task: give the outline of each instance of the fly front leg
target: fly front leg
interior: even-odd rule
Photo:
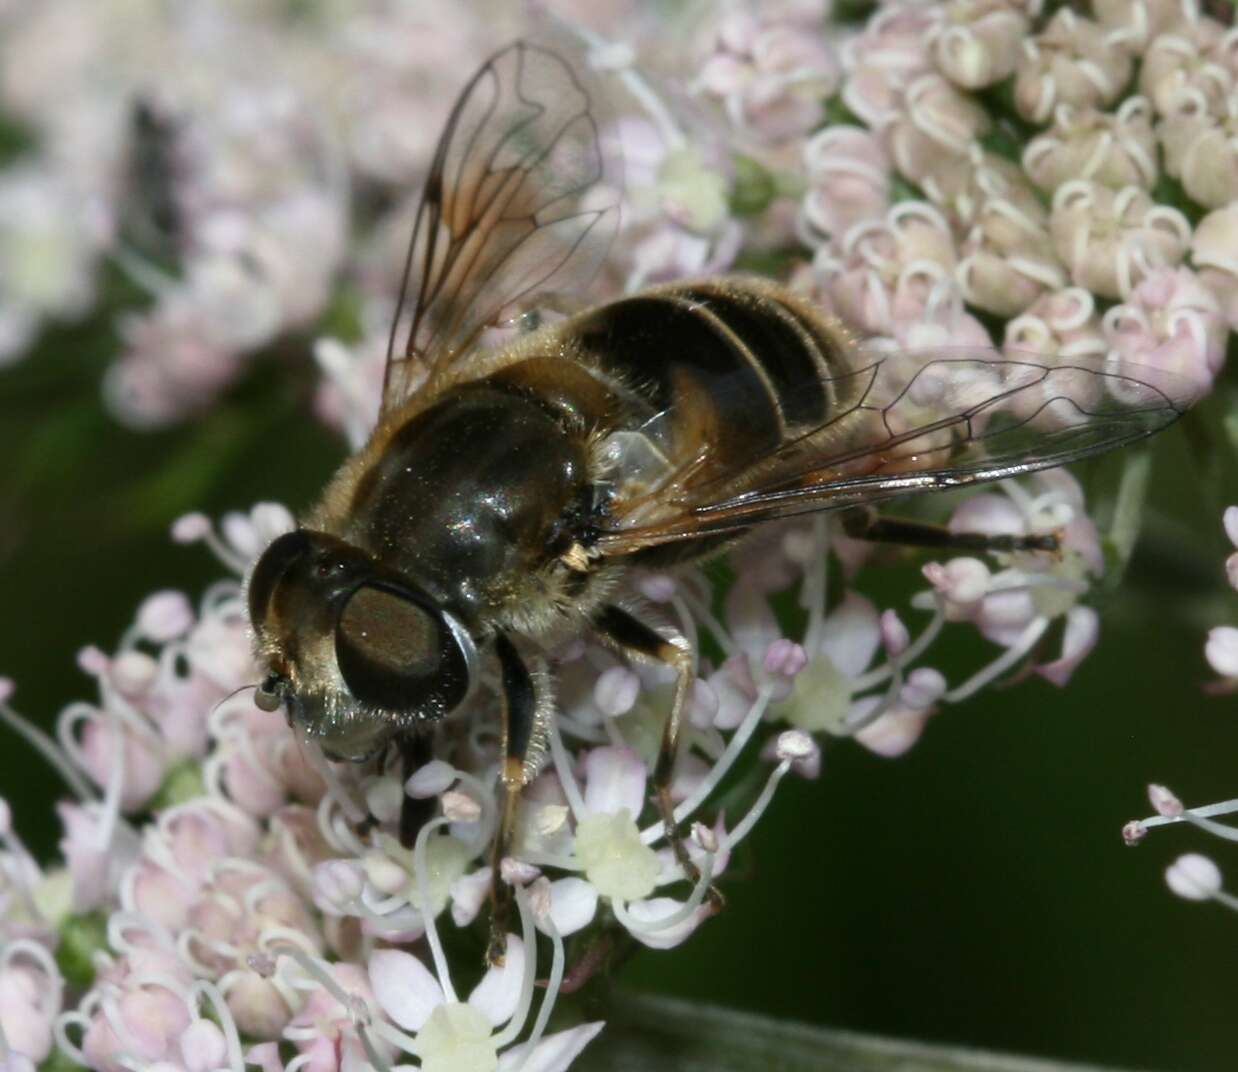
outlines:
[[[956,532],[944,526],[913,520],[881,516],[871,507],[856,507],[842,511],[841,520],[845,534],[854,539],[954,551],[993,552],[1043,551],[1054,553],[1060,550],[1060,540],[1056,532],[1023,535],[968,532]]]
[[[685,714],[690,699],[694,676],[692,654],[685,639],[679,635],[667,639],[617,606],[606,606],[595,619],[594,626],[601,636],[627,655],[661,662],[673,668],[677,674],[670,712],[664,725],[659,752],[653,772],[655,798],[666,834],[677,860],[690,882],[700,881],[700,871],[688,853],[675,819],[671,788]],[[716,911],[722,907],[722,895],[711,885],[710,898]]]
[[[500,663],[502,694],[501,716],[502,752],[499,775],[502,799],[491,859],[491,918],[487,960],[490,965],[502,964],[505,958],[507,927],[511,912],[513,893],[511,887],[501,877],[501,864],[510,851],[520,794],[528,780],[530,751],[537,728],[537,692],[533,676],[511,641],[501,633],[496,637],[495,648]]]
[[[438,801],[433,797],[413,797],[406,791],[402,796],[399,826],[399,839],[402,847],[412,850],[421,829],[432,816]],[[416,770],[428,763],[434,758],[432,733],[414,733],[399,738],[397,745],[402,763],[402,779],[404,784]]]

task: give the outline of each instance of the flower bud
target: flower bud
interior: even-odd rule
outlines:
[[[1225,97],[1223,109],[1217,114],[1201,110],[1196,99],[1187,97],[1187,105],[1158,124],[1157,135],[1164,149],[1166,171],[1180,180],[1184,189],[1191,198],[1206,208],[1223,208],[1238,199],[1238,148],[1235,143],[1238,132],[1238,89]]]
[[[1018,64],[1015,77],[1015,107],[1025,120],[1036,123],[1046,123],[1059,103],[1080,107],[1105,107],[1116,101],[1130,78],[1132,62],[1129,52],[1109,46],[1105,31],[1095,21],[1079,16],[1069,8],[1062,8],[1053,17],[1043,31],[1024,43],[1024,53]]]
[[[808,139],[802,152],[810,186],[804,197],[802,209],[804,217],[814,230],[823,235],[841,236],[856,222],[884,217],[889,205],[891,163],[878,138],[867,130],[845,126],[830,126]]]
[[[1171,117],[1190,99],[1201,112],[1216,114],[1232,87],[1234,74],[1218,63],[1213,50],[1225,35],[1225,28],[1212,19],[1196,15],[1193,19],[1179,19],[1168,31],[1155,36],[1143,54],[1139,76],[1139,92],[1150,99],[1158,115]]]
[[[1059,289],[1066,284],[1065,270],[1055,252],[1047,230],[1047,215],[1038,207],[1030,213],[1001,198],[993,198],[984,205],[961,250],[963,255],[955,273],[964,298],[971,304],[1002,317],[1016,316],[1045,294]]]
[[[1145,97],[1131,97],[1124,101],[1116,113],[1111,115],[1089,108],[1077,109],[1063,104],[1054,110],[1054,127],[1030,143],[1022,155],[1025,172],[1043,191],[1051,192],[1072,179],[1092,180],[1115,189],[1132,184],[1150,190],[1157,180],[1157,145],[1151,122],[1151,105]]]
[[[922,184],[927,177],[966,165],[964,158],[975,142],[990,129],[991,121],[986,111],[966,94],[953,86],[939,74],[924,74],[907,86],[902,113],[889,127],[886,136],[894,161],[902,174],[915,177]]]
[[[1190,386],[1194,393],[1201,394],[1209,390],[1223,363],[1227,330],[1216,299],[1188,268],[1162,268],[1152,272],[1131,293],[1128,301],[1107,311],[1103,320],[1104,331],[1115,353],[1130,364],[1171,374],[1177,383]]]
[[[1025,16],[1006,0],[951,0],[945,6],[945,23],[934,36],[933,53],[938,69],[955,84],[968,89],[976,89],[991,85],[1008,77],[1014,70],[1019,57],[1020,46],[1028,31],[1028,22]]]
[[[1155,204],[1145,192],[1131,185],[1116,192],[1091,181],[1077,180],[1062,185],[1054,196],[1049,228],[1057,254],[1068,267],[1072,282],[1101,296],[1116,299],[1129,294],[1135,285],[1157,267],[1179,264],[1190,241],[1190,225],[1178,210]]]
[[[1218,866],[1209,858],[1197,853],[1189,853],[1181,856],[1168,867],[1165,874],[1166,883],[1173,892],[1184,899],[1202,901],[1211,899],[1221,891],[1222,879]]]
[[[1222,313],[1232,330],[1238,330],[1238,202],[1209,213],[1199,222],[1192,237],[1191,260],[1196,269],[1200,282],[1206,286],[1217,300]]]

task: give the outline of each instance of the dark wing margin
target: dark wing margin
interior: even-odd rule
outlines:
[[[383,413],[400,405],[424,379],[437,373],[474,347],[482,331],[506,309],[531,300],[540,292],[578,289],[600,266],[617,225],[619,189],[615,161],[602,152],[599,97],[562,53],[520,39],[492,55],[469,80],[450,112],[432,160],[412,234],[389,344],[383,391]]]
[[[1074,357],[1057,361],[1034,355],[1004,355],[996,351],[939,349],[931,352],[887,354],[840,373],[830,381],[840,405],[821,425],[795,431],[780,448],[737,473],[713,472],[687,442],[670,454],[689,460],[666,473],[662,495],[647,489],[627,500],[618,493],[597,545],[602,554],[623,555],[655,545],[744,529],[761,522],[929,491],[960,488],[1064,465],[1142,439],[1170,425],[1198,398],[1199,390],[1173,374],[1120,361],[1115,357]]]

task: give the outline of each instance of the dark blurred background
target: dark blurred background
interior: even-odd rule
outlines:
[[[1233,396],[1231,383],[1156,445],[1151,508],[1141,546],[1122,585],[1103,602],[1101,644],[1064,691],[1036,679],[987,692],[934,718],[920,744],[904,759],[883,761],[848,743],[831,744],[816,783],[788,779],[728,887],[728,909],[676,953],[637,957],[625,971],[625,983],[807,1021],[873,1032],[1140,1068],[1207,1069],[1233,1067],[1238,1045],[1238,919],[1215,906],[1180,902],[1163,885],[1163,867],[1180,853],[1200,848],[1238,876],[1238,853],[1183,828],[1156,831],[1136,850],[1122,845],[1122,822],[1148,813],[1146,782],[1167,782],[1191,805],[1238,793],[1238,702],[1202,690],[1212,675],[1201,655],[1206,626],[1238,619],[1238,602],[1224,585],[1221,509],[1238,491],[1221,426]],[[342,444],[307,412],[312,373],[308,353],[294,345],[256,365],[248,380],[207,418],[175,432],[143,435],[125,431],[99,410],[98,378],[115,344],[106,309],[90,323],[46,332],[35,355],[0,374],[0,522],[0,672],[17,680],[16,707],[46,726],[69,700],[92,697],[92,682],[75,669],[75,652],[87,642],[111,649],[144,594],[171,586],[196,594],[221,572],[204,548],[173,545],[168,524],[190,508],[216,515],[269,497],[304,507],[343,454]],[[0,756],[0,783],[27,841],[48,856],[59,836],[51,805],[61,791],[54,775],[10,737]],[[932,662],[958,681],[987,651],[960,630],[935,649]],[[884,570],[871,594],[885,605],[901,606],[917,581],[917,559]]]

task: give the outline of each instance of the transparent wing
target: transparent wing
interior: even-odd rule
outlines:
[[[415,222],[388,351],[383,397],[384,413],[399,405],[419,383],[468,353],[484,328],[498,321],[503,310],[530,300],[539,292],[576,290],[597,270],[617,224],[619,191],[614,162],[601,150],[597,97],[563,54],[519,40],[491,56],[471,78],[452,109],[436,149]]]
[[[604,554],[625,554],[659,544],[742,529],[764,521],[920,492],[967,486],[1066,464],[1149,436],[1176,420],[1195,399],[1196,393],[1185,381],[1161,370],[1137,367],[1109,358],[1075,358],[1057,363],[1034,355],[1011,357],[994,350],[943,350],[890,354],[842,371],[831,380],[837,411],[815,427],[792,430],[781,447],[734,473],[710,464],[709,447],[675,442],[673,407],[650,423],[661,439],[650,452],[661,461],[656,471],[646,462],[636,482],[617,482],[609,521],[598,544]]]

